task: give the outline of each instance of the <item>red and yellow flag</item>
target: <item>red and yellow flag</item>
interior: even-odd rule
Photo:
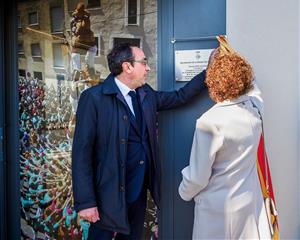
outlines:
[[[276,207],[273,188],[272,183],[270,171],[268,161],[267,155],[265,156],[266,152],[264,148],[264,140],[263,135],[261,135],[257,153],[257,168],[260,182],[263,195],[264,199],[270,197],[273,201],[275,207]],[[271,222],[273,226],[274,232],[272,239],[277,240],[281,239],[280,238],[278,224],[277,213],[273,214],[271,210]],[[265,185],[268,184],[268,186]]]

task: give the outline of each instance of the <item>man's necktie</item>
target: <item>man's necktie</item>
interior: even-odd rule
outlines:
[[[131,91],[128,93],[131,98],[132,102],[132,104],[136,120],[139,127],[140,127],[142,123],[141,122],[142,120],[141,109],[138,99],[138,97],[135,91]]]

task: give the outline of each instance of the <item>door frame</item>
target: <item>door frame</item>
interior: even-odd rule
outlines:
[[[170,72],[174,73],[173,55],[168,53],[173,52],[173,46],[170,41],[174,34],[174,16],[173,11],[166,11],[166,9],[174,9],[174,4],[173,0],[157,0],[157,9],[158,13],[157,26],[157,65],[166,67],[158,67],[157,75],[158,79],[157,82],[158,90],[165,90],[169,87],[170,83],[162,79],[168,79]],[[172,174],[174,170],[174,163],[169,164],[166,167],[166,163],[162,160],[162,167],[164,174],[162,178],[161,193],[164,193],[164,197],[161,197],[160,210],[158,213],[159,227],[159,239],[174,239],[174,234],[173,230],[174,224],[174,212],[173,214],[174,200],[173,192],[174,184]],[[159,114],[159,133],[162,128],[166,132],[170,133],[169,135],[165,134],[161,134],[159,137],[159,146],[164,146],[164,149],[172,149],[173,144],[167,139],[173,139],[174,135],[172,129],[174,129],[174,121],[172,119],[173,111],[166,111]],[[172,151],[159,151],[159,159],[167,159],[172,158]],[[171,122],[167,120],[171,118]],[[167,167],[168,171],[164,171]]]
[[[6,214],[5,209],[5,195],[6,197],[5,191],[5,187],[6,183],[5,178],[5,174],[4,167],[5,169],[4,147],[4,117],[5,119],[4,113],[5,115],[4,106],[4,92],[5,94],[4,88],[5,90],[4,81],[4,46],[3,42],[4,38],[4,10],[1,2],[0,15],[0,69],[0,239],[5,239],[6,231],[6,223],[5,218]]]
[[[18,103],[19,105],[18,88],[17,40],[18,39],[17,30],[17,4],[16,0],[11,0],[6,5],[3,1],[1,4],[0,25],[0,91],[1,95],[0,100],[0,127],[3,133],[3,137],[2,142],[0,142],[2,149],[2,159],[0,163],[0,182],[0,209],[1,239],[20,239],[21,234],[20,221],[20,188],[19,165],[19,129],[18,125],[19,115]]]

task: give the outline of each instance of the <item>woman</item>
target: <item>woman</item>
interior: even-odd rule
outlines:
[[[251,66],[238,53],[224,53],[218,49],[213,52],[207,72],[206,82],[210,96],[217,104],[201,116],[197,121],[190,158],[190,164],[182,170],[183,179],[179,187],[179,193],[182,199],[188,201],[194,198],[195,204],[193,239],[256,239],[268,237],[260,231],[258,219],[263,209],[263,200],[256,165],[257,150],[261,131],[261,122],[258,110],[262,112],[262,101],[259,91],[253,82],[253,74]]]

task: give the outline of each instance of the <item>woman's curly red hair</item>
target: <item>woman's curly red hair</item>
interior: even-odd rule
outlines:
[[[243,58],[239,54],[235,53],[230,53],[222,54],[219,50],[215,55],[208,67],[205,81],[208,87],[209,93],[211,98],[216,102],[221,102],[225,100],[232,100],[237,98],[246,93],[253,88],[253,73],[251,65]]]

